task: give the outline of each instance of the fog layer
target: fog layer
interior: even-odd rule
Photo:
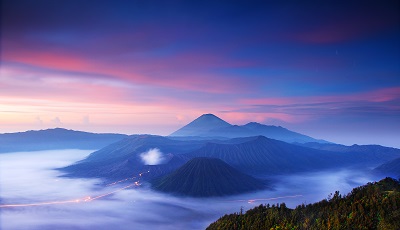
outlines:
[[[270,178],[273,185],[271,189],[249,194],[219,198],[196,199],[190,198],[179,198],[152,191],[144,184],[121,190],[125,186],[132,185],[132,181],[105,186],[100,179],[75,179],[59,177],[61,172],[52,169],[65,166],[84,158],[93,151],[71,150],[24,152],[0,154],[0,229],[172,229],[203,229],[224,214],[238,212],[242,206],[246,210],[260,204],[285,202],[290,208],[303,203],[312,203],[325,198],[338,189],[343,194],[348,193],[352,188],[378,178],[371,178],[360,172],[346,170]],[[10,204],[30,204],[35,206],[22,206],[14,207],[4,206]],[[85,198],[100,196],[108,193],[112,194],[93,200]],[[61,202],[79,200],[80,202]]]

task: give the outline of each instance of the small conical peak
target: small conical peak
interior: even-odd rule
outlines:
[[[180,129],[171,134],[171,136],[196,136],[209,135],[208,131],[209,132],[214,129],[219,128],[225,128],[231,126],[231,124],[212,114],[203,114],[191,122]]]
[[[222,120],[222,119],[215,115],[210,113],[206,114],[203,114],[196,119],[217,119]]]
[[[230,124],[217,116],[213,114],[204,114],[200,116],[193,121],[192,120],[192,124],[194,122],[215,122],[227,124],[231,125]]]
[[[199,117],[209,117],[207,116],[212,117],[218,117],[213,114],[209,113],[207,114],[203,114]]]

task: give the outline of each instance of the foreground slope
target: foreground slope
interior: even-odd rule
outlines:
[[[264,188],[264,184],[260,181],[248,175],[244,174],[230,166],[221,160],[214,158],[193,158],[185,164],[175,171],[157,180],[153,181],[152,185],[154,189],[164,192],[180,195],[198,197],[222,196],[242,193],[262,189]]]
[[[391,178],[387,178],[378,182],[372,183],[353,189],[351,193],[343,197],[337,191],[332,198],[312,204],[299,206],[294,209],[288,209],[284,203],[276,206],[262,205],[249,210],[245,214],[237,213],[223,216],[218,220],[210,225],[207,229],[211,230],[216,229],[317,229],[400,229],[400,182]]]
[[[232,125],[212,114],[204,114],[199,117],[185,126],[176,131],[169,136],[174,137],[185,137],[191,136],[221,138],[231,138],[255,136],[262,135],[266,137],[283,141],[290,143],[295,143],[293,142],[301,143],[314,142],[329,143],[323,140],[318,140],[302,134],[295,132],[289,130],[279,126],[265,125],[259,123],[253,122],[241,126],[237,125]]]
[[[59,128],[51,129],[13,133],[0,134],[0,152],[33,151],[58,149],[99,149],[126,137],[128,135],[118,134],[101,134],[70,130]]]

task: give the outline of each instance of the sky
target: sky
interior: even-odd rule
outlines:
[[[278,125],[313,137],[344,144],[378,144],[400,148],[400,1],[321,1],[274,1],[106,1],[2,0],[1,20],[0,133],[60,127],[93,132],[144,133],[167,135],[205,113],[212,113],[232,124],[242,125],[252,121],[270,125]]]

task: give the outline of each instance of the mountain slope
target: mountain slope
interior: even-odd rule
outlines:
[[[240,172],[219,159],[211,158],[193,158],[185,164],[175,171],[167,175],[160,179],[156,180],[152,183],[153,188],[163,192],[196,197],[205,197],[229,195],[258,190],[264,188],[264,184],[256,179]]]
[[[257,134],[258,135],[262,135],[269,138],[283,141],[291,143],[295,142],[302,143],[312,142],[327,143],[329,143],[323,140],[317,140],[308,136],[295,132],[291,131],[280,126],[277,126],[265,125],[255,122],[251,122],[241,127],[252,131],[252,132]]]
[[[330,169],[340,167],[344,167],[352,165],[372,166],[376,165],[374,158],[371,160],[367,157],[364,159],[359,159],[359,155],[326,151],[303,147],[267,138],[263,136],[257,136],[259,137],[247,138],[246,142],[230,144],[220,143],[208,143],[203,147],[187,154],[188,158],[201,157],[211,157],[220,159],[232,166],[242,171],[252,175],[257,174],[280,174]]]
[[[0,152],[32,151],[59,149],[99,149],[112,143],[120,140],[126,137],[128,135],[118,134],[102,134],[92,133],[70,130],[60,128],[51,129],[34,131],[30,131],[15,133],[10,133],[0,134]]]
[[[265,136],[269,138],[280,140],[290,143],[296,142],[301,143],[312,142],[329,143],[323,140],[318,140],[302,134],[294,132],[279,126],[272,126],[260,124],[255,122],[251,122],[245,125],[241,126],[236,125],[232,125],[226,122],[214,115],[210,114],[204,114],[187,125],[176,131],[169,136],[175,137],[192,136],[204,137],[219,138],[231,138],[255,136],[261,135]]]
[[[190,157],[211,157],[220,159],[238,169],[251,174],[254,173],[263,173],[261,174],[270,173],[277,174],[302,171],[306,171],[318,168],[319,169],[344,163],[332,156],[332,153],[306,148],[291,145],[284,142],[273,140],[262,136],[258,136],[246,142],[237,144],[231,144],[209,143],[205,146],[186,155]]]
[[[381,165],[374,169],[374,171],[375,173],[387,176],[392,176],[392,177],[400,179],[400,157],[385,163]]]
[[[67,173],[67,176],[78,177],[101,177],[109,179],[122,179],[150,171],[143,177],[148,178],[153,178],[168,173],[182,165],[190,159],[180,154],[198,149],[205,144],[201,141],[184,141],[172,140],[165,137],[150,135],[133,135],[90,154],[87,158],[72,165],[59,169]],[[162,154],[163,161],[156,165],[147,165],[143,162],[141,154],[152,149],[158,149]]]

